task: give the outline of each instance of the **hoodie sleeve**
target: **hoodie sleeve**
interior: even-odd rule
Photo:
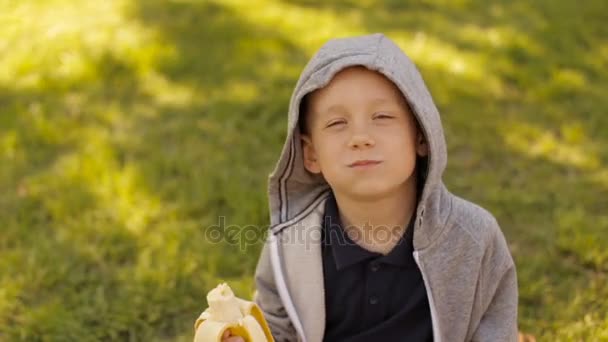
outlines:
[[[489,302],[485,303],[486,308],[476,329],[472,337],[472,341],[517,341],[518,337],[517,319],[518,301],[518,290],[516,272],[515,266],[504,237],[499,228],[495,230],[494,238],[487,251],[483,267],[485,275],[481,279],[488,286],[483,286],[484,290],[489,292],[484,295],[485,298],[489,298]],[[494,221],[497,228],[498,224]]]
[[[291,341],[297,341],[297,333],[291,322],[283,305],[275,285],[274,276],[270,259],[268,242],[263,247],[258,263],[255,274],[255,280],[256,290],[254,294],[254,302],[261,308],[270,328],[272,334],[276,342]]]

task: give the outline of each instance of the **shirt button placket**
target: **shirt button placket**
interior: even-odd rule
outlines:
[[[380,272],[381,264],[377,261],[371,261],[367,266],[367,273],[366,306],[367,306],[366,315],[368,322],[374,322],[374,324],[378,323],[382,317],[381,306],[382,308],[381,297],[382,278]]]

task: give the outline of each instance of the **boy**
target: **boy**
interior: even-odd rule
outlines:
[[[494,217],[487,211],[450,193],[441,180],[447,160],[446,146],[438,111],[416,67],[394,43],[381,34],[330,40],[314,56],[301,75],[290,102],[287,139],[276,167],[269,179],[271,230],[257,265],[255,302],[261,307],[277,341],[484,341],[515,341],[517,337],[517,284],[514,264],[503,235]]]

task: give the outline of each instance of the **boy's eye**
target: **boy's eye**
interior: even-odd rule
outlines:
[[[327,127],[331,127],[340,125],[345,123],[345,121],[343,120],[335,120],[330,122],[325,126]]]
[[[379,113],[375,115],[374,118],[379,119],[389,119],[394,118],[394,116],[387,114],[383,113]]]

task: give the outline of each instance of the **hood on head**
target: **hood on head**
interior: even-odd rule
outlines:
[[[424,204],[431,193],[443,184],[441,178],[447,162],[446,143],[438,110],[416,66],[395,43],[382,34],[368,35],[330,40],[319,49],[306,66],[301,74],[291,98],[289,106],[287,136],[279,159],[269,178],[268,188],[271,230],[275,233],[303,218],[324,199],[330,188],[321,175],[312,174],[305,169],[303,163],[303,155],[298,124],[300,104],[303,97],[310,92],[324,87],[340,71],[348,67],[359,65],[380,73],[393,82],[400,90],[417,119],[426,138],[429,150],[426,163],[426,177],[422,193],[419,200],[419,206]]]

